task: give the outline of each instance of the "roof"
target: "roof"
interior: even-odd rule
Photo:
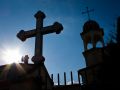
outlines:
[[[98,23],[97,22],[93,20],[90,20],[86,22],[83,27],[83,31],[84,33],[88,32],[92,30],[99,30],[99,28],[100,28]]]
[[[40,67],[40,65],[29,64],[19,63],[14,63],[12,64],[8,64],[0,66],[0,80],[14,80],[26,77],[28,75],[32,74],[36,69]]]
[[[1,85],[4,84],[4,86],[1,87],[0,85],[0,89],[3,88],[5,88],[6,85],[6,89],[7,88],[11,85],[15,83],[15,84],[18,83],[28,82],[37,83],[41,83],[39,82],[43,83],[46,82],[51,84],[52,86],[53,84],[53,82],[49,75],[47,70],[44,64],[45,63],[34,64],[30,64],[19,63],[15,63],[11,64],[8,64],[0,66],[0,83]],[[43,81],[46,79],[44,78],[48,78],[46,80],[48,81]],[[39,71],[39,68],[41,73],[37,72]]]

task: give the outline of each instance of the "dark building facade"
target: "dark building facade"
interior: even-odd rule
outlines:
[[[119,43],[120,45],[120,15],[117,20],[117,43]]]
[[[53,86],[53,83],[51,78],[50,78],[46,68],[45,67],[41,67],[41,65],[28,64],[20,63],[18,64],[14,63],[12,64],[4,65],[0,67],[0,90],[22,90],[20,89],[25,90],[51,90]],[[40,75],[39,73],[40,71]],[[43,80],[44,79],[46,80]],[[46,82],[48,83],[45,83]]]
[[[97,90],[112,89],[116,89],[120,88],[119,86],[120,76],[119,71],[120,65],[119,67],[120,51],[120,39],[119,35],[120,23],[120,18],[119,16],[117,23],[117,43],[110,43],[105,46],[104,45],[103,36],[104,34],[102,30],[101,33],[102,31],[101,35],[99,31],[93,29],[97,29],[98,25],[99,24],[93,23],[93,25],[92,26],[90,22],[89,25],[89,28],[85,27],[89,30],[84,31],[84,27],[83,30],[83,32],[81,34],[84,44],[86,43],[86,39],[83,38],[87,37],[88,43],[90,39],[90,43],[93,44],[93,48],[90,48],[89,50],[85,48],[85,51],[83,53],[84,56],[86,61],[86,68],[85,68],[78,70],[78,75],[81,76],[82,80],[82,86],[84,90]],[[87,33],[91,30],[93,30],[98,33],[97,35],[95,38],[91,40],[91,36],[93,35],[92,39],[93,38],[95,33],[90,34],[88,39],[88,35],[84,34],[84,32]],[[96,47],[96,42],[97,41],[101,40],[103,47]],[[97,38],[96,37],[100,37],[102,38]],[[94,40],[97,40],[95,41],[91,41]],[[86,45],[83,46],[87,47]],[[87,21],[89,22],[91,21]]]
[[[48,73],[46,68],[43,66],[41,69],[41,65],[27,64],[29,63],[13,64],[0,66],[0,90],[104,90],[111,89],[115,90],[117,89],[119,90],[120,88],[119,84],[120,80],[119,68],[120,68],[119,62],[120,56],[120,32],[120,18],[119,16],[117,23],[117,43],[109,43],[105,47],[103,38],[104,34],[103,30],[96,21],[90,20],[85,23],[83,27],[83,32],[80,34],[82,38],[84,45],[84,50],[83,55],[85,58],[86,64],[86,68],[85,68],[78,70],[78,76],[79,84],[73,85],[75,84],[69,85],[63,85],[55,86],[53,85],[53,81],[50,77]],[[101,41],[102,47],[96,47],[96,44]],[[93,46],[92,48],[88,49],[87,47],[89,43]],[[41,81],[45,81],[46,82],[41,82]],[[45,79],[43,80],[40,79]],[[39,71],[40,69],[40,73]]]

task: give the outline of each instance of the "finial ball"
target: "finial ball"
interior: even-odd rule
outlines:
[[[44,13],[42,11],[38,11],[34,16],[36,19],[41,18],[45,19],[44,18],[46,17]]]

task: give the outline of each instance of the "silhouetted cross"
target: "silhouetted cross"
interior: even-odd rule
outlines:
[[[33,16],[36,18],[36,29],[31,30],[27,31],[21,30],[17,35],[17,36],[20,40],[24,41],[28,38],[35,37],[35,51],[34,55],[32,59],[33,62],[36,63],[40,61],[42,59],[43,59],[42,53],[43,43],[43,35],[51,33],[56,32],[56,34],[59,34],[63,29],[63,28],[62,24],[61,24],[57,22],[56,22],[52,25],[51,26],[43,27],[43,19],[45,18],[45,14],[43,12],[39,11]]]
[[[82,14],[86,14],[87,12],[88,18],[90,21],[90,14],[89,13],[94,11],[94,9],[89,10],[87,6],[86,8],[87,9],[84,13],[83,11]]]

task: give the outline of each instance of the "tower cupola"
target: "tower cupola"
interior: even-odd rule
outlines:
[[[96,21],[92,20],[88,20],[83,26],[83,32],[81,33],[80,34],[82,38],[84,45],[84,49],[85,51],[88,50],[87,46],[89,43],[92,44],[93,48],[96,48],[96,43],[100,41],[102,44],[103,47],[104,45],[104,40],[103,39],[104,33],[102,27],[101,29],[99,25]]]

